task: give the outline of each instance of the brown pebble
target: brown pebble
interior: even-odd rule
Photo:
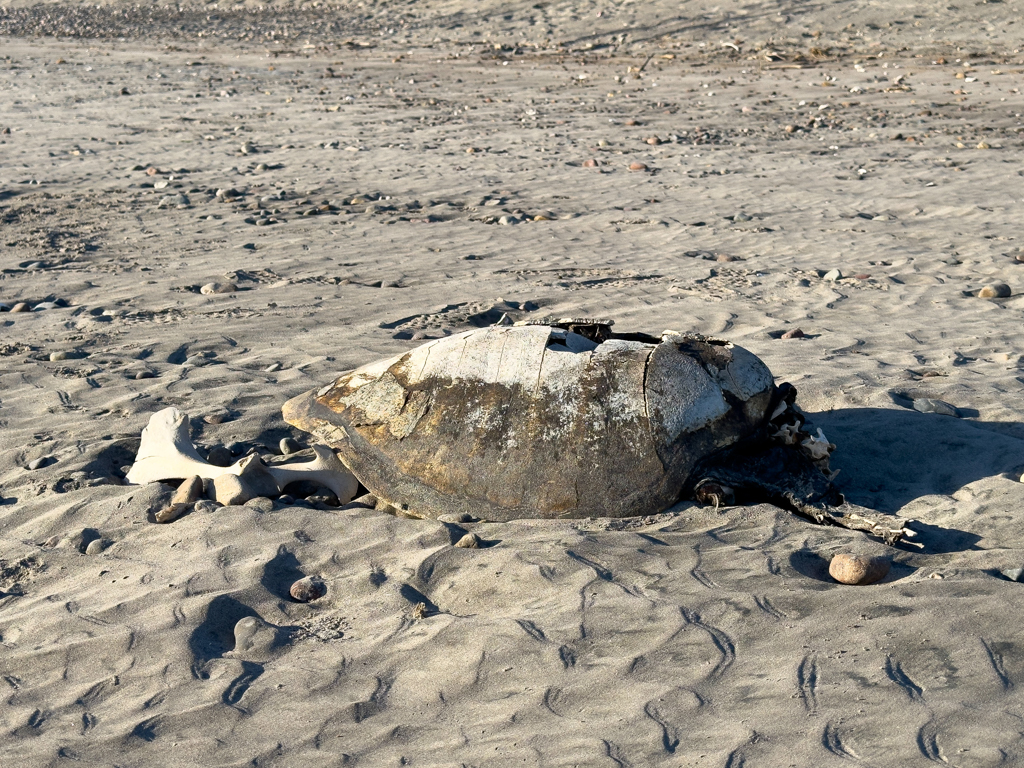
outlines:
[[[302,602],[308,602],[319,599],[325,595],[327,590],[324,582],[318,579],[311,577],[306,577],[297,581],[292,584],[289,591],[292,598],[297,601]]]
[[[854,585],[865,585],[877,582],[885,577],[890,570],[891,562],[887,557],[859,555],[842,553],[834,556],[831,561],[829,568],[829,573],[837,582]]]
[[[183,503],[173,503],[161,510],[154,515],[155,522],[160,523],[166,523],[174,521],[186,512],[191,505]]]
[[[146,174],[150,176],[154,176],[158,174],[159,174],[159,170],[155,167],[150,166],[146,170]]]
[[[454,546],[461,548],[467,548],[478,549],[481,545],[481,540],[475,533],[467,533],[456,542]]]
[[[662,140],[656,136],[651,136],[644,141],[649,145],[653,145],[656,146],[661,144]]]
[[[27,312],[31,311],[29,305],[25,302],[18,302],[11,307],[10,313]]]
[[[803,338],[805,335],[803,331],[799,328],[795,328],[788,331],[782,334],[781,339],[792,339]]]
[[[796,126],[792,125],[788,125],[783,129],[788,133],[793,133],[797,131],[797,130]]]
[[[740,260],[736,257],[728,254],[717,254],[714,259],[718,262],[722,262],[724,263],[737,261]]]
[[[225,474],[214,478],[212,483],[214,499],[219,503],[225,506],[241,505],[253,497],[253,493],[238,476],[231,474]]]
[[[95,555],[103,552],[106,548],[108,543],[106,540],[97,538],[91,541],[85,549],[85,554],[90,555]]]
[[[648,170],[648,166],[646,164],[639,162],[634,162],[629,165],[629,170],[634,171],[644,171]]]
[[[62,538],[58,535],[54,535],[45,540],[41,545],[42,546],[48,548],[55,548],[60,542]]]
[[[1001,283],[997,283],[983,287],[977,295],[982,298],[1006,298],[1010,296],[1012,292],[1008,285]]]
[[[595,158],[589,158],[582,163],[583,167],[598,167],[599,163]]]
[[[859,273],[861,274],[856,274],[855,273],[854,278],[860,280],[865,280],[869,279],[872,275],[865,273]]]
[[[637,121],[638,120],[633,119],[629,119],[625,121],[625,125],[628,126],[637,126],[641,124]]]
[[[192,504],[203,496],[204,484],[202,479],[198,476],[193,476],[184,480],[177,489],[171,499],[171,504]]]

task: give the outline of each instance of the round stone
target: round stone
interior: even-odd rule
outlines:
[[[85,554],[90,555],[95,555],[104,551],[107,547],[109,543],[106,540],[97,538],[91,541],[87,546],[85,550]]]
[[[471,532],[466,534],[457,541],[454,546],[461,548],[471,548],[476,549],[481,547],[481,539],[474,533]]]
[[[977,295],[982,298],[1006,298],[1010,296],[1012,292],[1009,286],[1003,283],[997,283],[983,287]]]
[[[632,162],[629,166],[629,170],[634,171],[644,171],[648,170],[648,166],[641,162]]]
[[[306,577],[293,583],[289,591],[292,598],[299,602],[308,602],[319,599],[325,595],[327,590],[324,582],[318,579],[311,577]]]
[[[877,556],[858,555],[846,553],[834,555],[829,566],[829,575],[839,583],[854,585],[865,585],[877,582],[884,578],[889,572],[891,565],[889,558]]]

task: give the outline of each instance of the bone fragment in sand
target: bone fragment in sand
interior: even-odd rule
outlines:
[[[329,489],[338,499],[341,504],[347,503],[355,497],[358,487],[358,481],[329,447],[315,444],[312,448],[316,457],[308,462],[274,465],[267,468],[282,490],[291,482],[310,481]]]
[[[213,479],[228,474],[239,476],[259,495],[277,495],[291,482],[307,480],[329,488],[343,504],[353,499],[359,483],[329,447],[318,445],[312,446],[316,457],[312,461],[266,467],[254,456],[246,456],[228,467],[218,467],[203,460],[190,439],[187,415],[172,407],[153,414],[143,432],[140,447],[135,461],[127,475],[128,483],[139,484],[196,476],[206,479]]]
[[[155,413],[142,433],[140,447],[134,463],[126,477],[129,483],[140,484],[196,476],[206,479],[211,479],[224,474],[240,474],[242,470],[242,460],[228,467],[218,467],[203,460],[190,439],[187,415],[171,406]]]

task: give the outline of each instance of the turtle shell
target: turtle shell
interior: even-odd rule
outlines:
[[[365,487],[380,499],[421,518],[464,513],[495,521],[534,517],[621,517],[656,513],[676,503],[694,467],[710,455],[757,431],[771,415],[777,393],[770,370],[753,354],[728,342],[692,334],[666,334],[660,339],[640,334],[615,334],[600,342],[558,326],[493,326],[431,341],[406,353],[350,371],[326,387],[292,399],[283,406],[284,420],[330,444]]]

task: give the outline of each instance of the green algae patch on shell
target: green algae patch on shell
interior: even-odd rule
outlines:
[[[675,503],[692,469],[708,455],[753,433],[766,420],[775,389],[769,369],[752,354],[729,343],[696,335],[666,335],[663,340],[637,334],[616,336],[597,344],[582,344],[564,329],[542,325],[489,327],[429,342],[406,353],[359,368],[318,391],[299,396],[284,405],[285,420],[334,446],[343,462],[374,495],[413,515],[434,518],[442,514],[466,514],[497,521],[528,517],[619,517],[655,513]]]

